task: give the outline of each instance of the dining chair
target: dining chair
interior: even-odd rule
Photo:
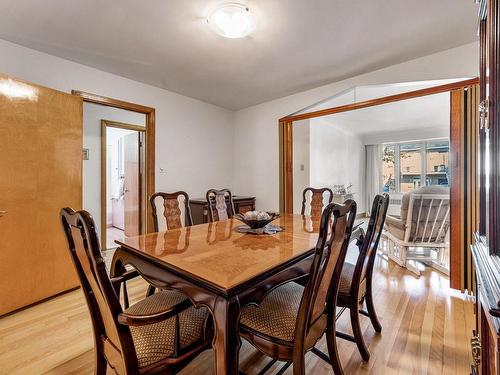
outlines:
[[[183,191],[178,191],[173,193],[157,192],[150,196],[150,203],[152,210],[152,214],[154,231],[159,233],[160,229],[167,229],[165,230],[175,229],[183,227],[192,226],[193,221],[189,201],[189,197],[187,193]],[[163,209],[162,216],[162,226],[160,227],[157,200],[161,198]],[[183,213],[181,210],[181,203],[183,207]]]
[[[146,374],[159,373],[176,374],[202,351],[211,347],[213,329],[208,310],[204,307],[196,309],[183,294],[175,291],[161,291],[138,302],[125,310],[121,307],[117,295],[121,281],[120,277],[110,279],[106,271],[93,219],[89,213],[83,210],[76,212],[69,208],[63,208],[60,214],[72,261],[77,272],[84,296],[90,312],[94,335],[96,374],[105,374],[108,364],[117,374]]]
[[[351,199],[342,204],[332,203],[327,206],[322,214],[320,228],[307,283],[303,286],[291,280],[272,290],[267,294],[258,306],[252,305],[245,307],[242,311],[240,319],[240,335],[261,352],[273,359],[272,364],[277,360],[288,362],[284,368],[293,363],[293,371],[295,375],[305,373],[305,353],[312,349],[325,332],[333,370],[337,374],[343,373],[338,356],[335,337],[335,309],[339,282],[343,263],[356,214],[356,203]],[[263,371],[268,370],[269,365]]]
[[[307,214],[313,217],[320,217],[323,211],[325,194],[328,204],[332,202],[333,198],[333,191],[328,188],[316,188],[308,187],[303,190],[303,195],[301,212],[302,216]]]
[[[179,228],[192,226],[193,222],[191,212],[189,200],[189,196],[184,190],[171,193],[159,192],[152,194],[149,200],[150,201],[153,224],[154,231],[177,229]],[[147,292],[147,296],[151,296],[156,290],[155,286],[149,285]],[[161,200],[161,205],[163,208],[161,216],[158,213],[160,206],[156,201]],[[189,245],[189,236],[186,234],[184,249]],[[160,227],[160,216],[162,219]],[[181,204],[183,208],[183,212],[181,209]]]
[[[352,336],[341,332],[336,332],[336,336],[356,343],[359,351],[364,361],[369,361],[370,354],[363,337],[359,319],[361,314],[369,317],[376,332],[381,332],[382,328],[377,316],[374,305],[372,290],[373,286],[372,282],[375,259],[389,204],[389,194],[384,194],[375,196],[373,201],[368,225],[365,233],[362,227],[354,231],[351,237],[351,244],[354,240],[356,245],[354,249],[359,251],[355,264],[345,262],[343,266],[340,281],[337,303],[337,307],[341,308],[337,318],[348,308],[350,312],[350,318],[353,334]],[[367,310],[359,309],[365,300]]]
[[[226,220],[233,217],[235,213],[235,210],[231,191],[228,189],[223,189],[219,190],[211,189],[206,192],[206,197],[208,208],[209,221],[211,222],[223,220]]]

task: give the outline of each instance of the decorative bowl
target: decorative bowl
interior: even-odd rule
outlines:
[[[261,220],[255,219],[246,219],[244,215],[240,214],[235,214],[234,217],[248,226],[252,229],[256,229],[265,227],[268,224],[281,216],[277,213],[269,212],[266,213],[270,216],[268,217],[270,218]]]

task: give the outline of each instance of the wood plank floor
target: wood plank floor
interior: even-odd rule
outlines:
[[[375,302],[383,328],[382,334],[375,334],[367,318],[362,317],[364,335],[371,352],[370,362],[363,362],[354,344],[339,339],[340,356],[346,374],[454,374],[468,374],[471,360],[469,352],[470,334],[474,323],[473,306],[463,295],[449,288],[448,278],[428,267],[419,279],[378,255],[374,274]],[[93,363],[92,335],[89,315],[81,292],[76,290],[20,312],[0,319],[0,374],[93,374]],[[239,367],[248,374],[256,374],[269,360],[244,342],[241,351]],[[212,351],[207,351],[201,355],[184,370],[181,374],[213,374]],[[306,357],[308,374],[320,375],[334,373],[328,365],[310,353]],[[145,285],[141,280],[130,283],[130,294],[134,301],[145,295]],[[348,315],[344,314],[339,321],[339,329],[350,333]],[[326,345],[323,338],[316,346],[326,352]],[[275,374],[282,365],[276,364],[268,374]],[[290,367],[285,374],[293,374]]]

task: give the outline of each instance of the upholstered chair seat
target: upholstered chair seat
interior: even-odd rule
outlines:
[[[404,239],[406,228],[406,224],[401,219],[391,216],[387,215],[385,223],[386,228],[390,231],[393,235],[401,240],[405,240]]]
[[[200,353],[210,348],[213,337],[213,323],[206,307],[196,309],[187,297],[174,290],[160,291],[124,309],[119,300],[120,288],[129,273],[121,263],[115,262],[112,279],[106,269],[93,219],[87,211],[77,211],[64,207],[61,211],[61,221],[68,244],[68,250],[79,278],[81,287],[89,310],[93,328],[95,356],[94,375],[105,375],[111,367],[116,374],[163,374],[173,375],[179,373]]]
[[[360,314],[369,317],[375,330],[380,333],[382,328],[375,311],[372,293],[372,285],[373,269],[378,246],[386,218],[389,201],[389,196],[385,194],[376,196],[373,202],[369,222],[365,231],[361,226],[352,234],[347,259],[343,265],[339,283],[337,306],[349,310],[353,335],[337,331],[336,336],[356,343],[363,360],[368,361],[371,356],[364,340],[359,319]],[[366,311],[362,309],[362,303],[366,303]],[[356,260],[351,263],[351,259]]]
[[[350,294],[352,278],[353,278],[355,267],[356,266],[348,262],[344,263],[341,275],[339,287],[339,295],[343,294],[348,296]]]
[[[272,338],[280,340],[283,342],[291,342],[294,338],[297,317],[304,289],[304,287],[294,282],[289,282],[271,291],[264,299],[258,307],[253,305],[246,307],[242,312],[240,322],[242,329],[264,338]]]
[[[139,368],[143,368],[149,366],[176,355],[177,348],[175,347],[176,327],[176,316],[158,323],[130,327],[132,337],[137,353]],[[186,350],[190,346],[199,342],[203,339],[205,335],[206,325],[209,318],[209,313],[206,307],[202,307],[197,309],[193,306],[178,314],[179,328],[180,337],[179,342],[179,350]],[[130,315],[153,315],[174,307],[184,301],[187,298],[182,294],[175,291],[160,291],[128,308],[124,312]]]
[[[271,290],[263,297],[258,306],[253,305],[243,308],[240,317],[240,335],[258,350],[273,359],[260,373],[265,373],[277,360],[287,362],[279,372],[281,374],[293,363],[293,374],[305,374],[305,354],[311,350],[315,350],[314,344],[326,333],[328,347],[331,360],[329,362],[336,375],[343,373],[337,351],[335,337],[335,320],[331,312],[335,310],[335,301],[338,294],[338,286],[341,272],[356,214],[356,203],[348,199],[344,204],[328,204],[321,215],[318,239],[312,259],[309,275],[302,286],[295,277]]]

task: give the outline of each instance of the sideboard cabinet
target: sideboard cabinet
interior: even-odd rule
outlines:
[[[190,204],[192,215],[193,221],[193,225],[201,224],[208,222],[208,209],[207,202],[205,198],[196,198],[190,200]],[[256,198],[247,196],[233,196],[233,201],[236,213],[240,213],[242,214],[246,212],[255,210],[255,202]]]

